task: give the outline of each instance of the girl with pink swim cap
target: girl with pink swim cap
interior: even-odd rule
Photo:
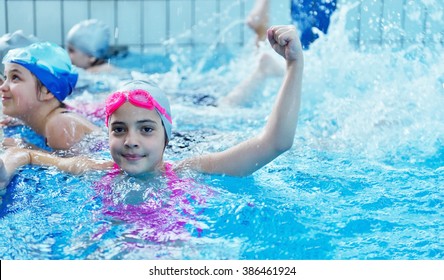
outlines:
[[[6,186],[17,168],[26,164],[55,166],[64,171],[75,174],[79,174],[91,170],[110,170],[114,168],[119,172],[144,180],[152,180],[153,176],[165,174],[169,169],[163,158],[165,148],[171,136],[172,118],[168,100],[163,92],[159,89],[146,83],[134,81],[109,96],[106,103],[106,121],[108,126],[109,146],[113,161],[96,161],[85,156],[62,158],[38,151],[16,148],[7,149],[0,161],[0,185]],[[223,174],[231,176],[248,176],[268,163],[292,147],[300,108],[302,78],[304,61],[301,44],[294,25],[271,27],[267,33],[269,41],[274,50],[286,60],[286,74],[271,113],[265,126],[261,133],[224,151],[200,155],[185,159],[171,166],[171,170],[191,169],[198,172],[210,174]]]

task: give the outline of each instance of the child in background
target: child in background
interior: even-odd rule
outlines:
[[[55,44],[47,42],[37,42],[26,47],[10,50],[2,60],[5,67],[5,81],[0,87],[0,93],[2,97],[3,114],[16,118],[20,120],[38,134],[44,137],[48,147],[57,150],[68,150],[78,143],[87,135],[102,130],[78,114],[67,109],[63,101],[71,93],[77,82],[78,74],[72,66],[69,56],[64,49]],[[6,138],[4,145],[9,146],[17,145],[16,141],[8,142]]]
[[[145,180],[152,179],[153,175],[170,174],[174,170],[189,169],[208,174],[223,174],[231,176],[248,176],[265,165],[290,148],[293,144],[300,106],[303,66],[303,57],[301,44],[294,26],[272,26],[268,31],[268,38],[273,49],[286,60],[286,74],[271,113],[265,126],[261,133],[224,151],[197,156],[183,160],[174,166],[169,163],[165,163],[163,157],[166,145],[171,138],[172,118],[168,99],[163,91],[156,87],[145,82],[137,81],[130,82],[118,91],[110,95],[106,101],[106,123],[108,127],[110,151],[113,161],[97,161],[84,156],[80,157],[62,158],[38,151],[15,148],[8,149],[0,162],[0,182],[5,186],[16,169],[21,166],[28,164],[57,166],[61,170],[77,174],[92,170],[102,170],[114,168],[114,172],[124,172],[129,175]]]
[[[72,62],[76,66],[85,70],[91,73],[109,73],[117,70],[118,69],[109,63],[110,51],[110,42],[111,36],[109,27],[102,22],[96,19],[91,19],[79,22],[70,29],[67,35],[66,43],[68,52]]]
[[[118,67],[110,63],[112,57],[125,55],[128,50],[124,47],[110,46],[111,35],[109,27],[101,21],[94,19],[88,19],[80,22],[74,25],[67,34],[66,41],[66,45],[71,61],[78,69],[79,77],[76,88],[76,93],[83,92],[85,89],[91,93],[109,92],[115,89],[120,80],[126,80],[131,79],[130,71]],[[109,76],[116,78],[111,80]],[[103,76],[108,77],[105,80]]]

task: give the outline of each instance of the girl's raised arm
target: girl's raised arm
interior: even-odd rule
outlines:
[[[224,174],[232,176],[246,176],[261,168],[281,154],[291,148],[294,140],[300,106],[303,69],[304,62],[301,44],[296,29],[292,24],[287,26],[273,26],[268,31],[268,38],[273,49],[285,59],[287,63],[286,72],[284,79],[271,113],[263,130],[259,135],[236,145],[224,151],[200,156],[183,161],[180,166],[187,166],[202,172],[216,174]]]

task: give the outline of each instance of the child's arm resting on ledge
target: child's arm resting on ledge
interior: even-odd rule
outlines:
[[[43,166],[54,166],[62,171],[74,174],[80,174],[92,170],[104,170],[112,167],[114,162],[108,161],[98,161],[82,156],[68,157],[66,158],[58,157],[42,151],[32,150],[14,147],[14,148],[7,149],[0,159],[0,188],[5,188],[8,184],[11,178],[19,167],[29,164]]]

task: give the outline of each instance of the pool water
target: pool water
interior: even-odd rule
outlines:
[[[13,179],[3,200],[0,212],[0,255],[2,259],[302,259],[402,259],[444,259],[444,110],[444,53],[440,45],[425,48],[421,43],[401,50],[386,48],[361,51],[351,46],[344,35],[343,18],[337,18],[332,24],[330,33],[316,41],[305,53],[305,65],[302,106],[293,148],[251,176],[244,178],[195,174],[181,174],[185,178],[194,178],[176,184],[174,190],[166,188],[163,179],[149,184],[126,178],[118,179],[111,194],[93,187],[105,174],[99,172],[78,176],[61,173],[55,169],[30,166],[22,168]],[[280,82],[279,78],[271,78],[253,103],[243,108],[221,108],[194,103],[194,95],[208,95],[215,99],[225,94],[251,70],[255,56],[251,51],[253,43],[240,50],[223,50],[224,63],[204,57],[206,67],[198,69],[192,66],[203,61],[197,59],[191,64],[166,62],[170,67],[150,76],[161,84],[171,96],[175,136],[166,152],[166,159],[171,161],[198,153],[223,149],[258,132],[264,123]],[[115,219],[109,212],[121,207],[139,206],[142,202],[149,206],[142,212],[160,223],[139,222],[145,219],[133,211],[126,219]],[[96,157],[110,157],[106,152],[98,151]],[[91,95],[87,93],[72,98],[81,99]],[[149,76],[144,73],[132,73],[138,77]],[[107,198],[114,203],[112,207],[105,203]],[[134,68],[143,68],[135,63]]]

